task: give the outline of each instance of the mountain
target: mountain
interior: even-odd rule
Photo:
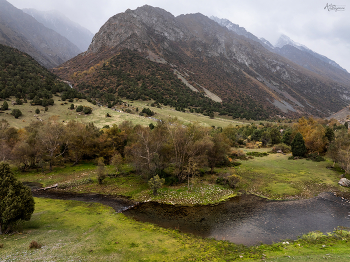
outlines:
[[[245,36],[245,37],[262,44],[265,47],[269,49],[272,48],[273,50],[273,45],[268,41],[265,39],[260,39],[251,33],[247,31],[246,30],[245,28],[233,23],[227,19],[224,19],[213,16],[211,16],[210,19],[211,19],[219,24],[224,27],[225,27],[231,31],[232,31],[239,35]]]
[[[2,44],[16,48],[23,52],[27,53],[35,59],[41,64],[48,68],[55,67],[80,53],[79,49],[67,39],[54,31],[46,27],[37,21],[31,16],[16,8],[5,0],[0,0],[0,44]]]
[[[286,35],[281,35],[277,42],[273,51],[281,55],[299,65],[303,67],[320,75],[326,76],[333,80],[344,84],[348,84],[350,80],[350,74],[344,69],[340,66],[334,61],[328,58],[313,51],[305,46],[295,42]]]
[[[210,108],[204,108],[207,113],[211,110],[237,117],[261,118],[267,116],[296,116],[310,114],[323,117],[339,110],[349,103],[348,93],[350,88],[349,84],[337,82],[328,77],[306,69],[284,57],[269,50],[260,42],[236,33],[200,13],[175,16],[164,10],[146,5],[135,10],[128,10],[112,17],[99,29],[87,51],[68,61],[53,71],[63,78],[72,82],[75,87],[101,99],[107,98],[103,94],[126,96],[130,92],[135,94],[134,99],[141,91],[144,98],[152,98],[161,103],[161,99],[155,95],[161,90],[168,100],[178,101],[171,93],[177,88],[188,91],[192,100],[199,99],[205,104],[201,97],[210,98],[213,104]],[[184,85],[175,87],[174,77],[180,79]],[[182,107],[196,107],[182,99]],[[156,74],[158,69],[163,70],[161,74]],[[180,102],[174,106],[179,106]]]
[[[23,9],[23,13],[24,12],[30,15],[35,18],[38,22],[42,23],[45,27],[49,28],[55,31],[66,38],[78,47],[82,51],[86,51],[88,48],[94,35],[87,29],[72,21],[58,11],[40,11],[33,9]]]
[[[53,94],[60,93],[67,93],[75,95],[77,92],[69,87],[69,85],[59,80],[56,75],[55,75],[42,66],[40,64],[27,54],[22,52],[17,49],[0,44],[0,99],[8,99],[12,96],[21,99],[35,100],[37,105],[45,105],[41,103],[43,98],[47,100],[51,99]]]

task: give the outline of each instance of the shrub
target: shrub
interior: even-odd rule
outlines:
[[[272,150],[272,152],[277,153],[279,151],[283,152],[284,153],[290,153],[291,151],[291,147],[283,143],[282,143],[275,145]]]
[[[240,181],[241,181],[241,177],[235,174],[226,173],[221,175],[217,178],[216,183],[220,185],[227,185],[231,188],[235,188]]]
[[[307,158],[307,160],[311,160],[317,162],[325,161],[325,157],[324,159],[323,157],[318,154],[320,153],[311,153],[306,156]]]
[[[84,107],[83,111],[85,115],[86,114],[91,114],[92,112],[92,108],[88,107]]]
[[[247,152],[246,155],[250,156],[259,157],[268,156],[268,153],[266,152]]]
[[[4,245],[2,244],[0,244],[0,248],[3,248]]]
[[[13,109],[11,113],[11,115],[13,115],[17,120],[21,115],[22,117],[22,112],[18,109]]]
[[[98,157],[98,164],[97,171],[98,179],[98,183],[101,185],[106,177],[105,170],[104,160],[101,156],[99,159]]]
[[[71,104],[70,109],[73,110],[74,110],[75,107],[74,104]]]
[[[41,245],[37,242],[36,241],[32,241],[29,246],[30,249],[34,248],[37,249],[41,248],[43,246]]]
[[[3,110],[8,110],[8,105],[7,101],[4,101],[4,102],[1,108]]]
[[[37,108],[35,111],[36,114],[40,114],[40,110]]]
[[[82,105],[78,105],[80,106],[77,106],[76,111],[77,112],[82,112],[84,108]]]
[[[153,191],[153,195],[157,195],[157,190],[162,187],[165,182],[165,179],[164,178],[160,178],[159,175],[158,175],[154,176],[154,177],[150,179],[148,183],[150,187]]]
[[[238,159],[245,160],[247,159],[246,155],[242,150],[238,149],[234,149],[234,151],[233,149],[229,155],[229,157],[231,157],[233,159]]]

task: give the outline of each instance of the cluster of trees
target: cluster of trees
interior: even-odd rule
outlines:
[[[106,163],[125,161],[133,163],[136,169],[146,176],[151,176],[169,167],[177,179],[183,180],[194,167],[208,166],[214,168],[217,164],[226,162],[229,148],[229,140],[219,129],[207,128],[196,125],[184,125],[175,120],[161,121],[152,129],[138,125],[134,126],[131,122],[124,122],[118,126],[114,125],[109,128],[98,129],[92,124],[85,124],[72,121],[66,124],[60,122],[52,118],[47,122],[35,122],[22,129],[17,129],[9,126],[5,120],[1,120],[0,131],[0,157],[1,161],[11,160],[23,170],[30,168],[41,168],[45,162],[49,163],[50,169],[58,161],[66,161],[75,164],[83,160],[103,158]]]

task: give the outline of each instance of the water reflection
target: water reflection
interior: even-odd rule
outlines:
[[[267,201],[258,197],[249,195],[238,197],[221,204],[213,206],[204,206],[186,207],[166,205],[152,202],[143,203],[123,213],[141,221],[154,223],[163,227],[177,228],[184,232],[191,233],[205,237],[213,237],[219,240],[225,239],[238,244],[252,245],[260,243],[264,243],[268,244],[285,239],[296,239],[300,236],[311,231],[319,230],[325,233],[331,232],[338,226],[350,227],[350,206],[349,201],[337,197],[330,193],[323,193],[317,197],[312,199],[296,201]]]

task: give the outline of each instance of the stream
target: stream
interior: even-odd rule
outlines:
[[[204,237],[214,238],[218,240],[227,240],[231,242],[250,246],[262,243],[269,244],[288,239],[295,239],[311,231],[331,232],[339,226],[350,227],[350,197],[339,197],[332,193],[323,193],[311,199],[291,201],[271,201],[252,195],[242,195],[216,205],[198,206],[183,206],[163,204],[152,202],[137,203],[127,198],[108,196],[97,194],[85,194],[61,193],[54,190],[40,190],[32,192],[35,197],[39,197],[90,202],[96,202],[110,206],[118,212],[122,212],[127,216],[139,221],[152,223],[167,228],[177,229],[186,233],[190,233]]]

